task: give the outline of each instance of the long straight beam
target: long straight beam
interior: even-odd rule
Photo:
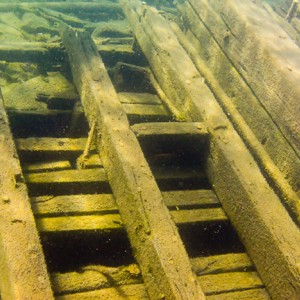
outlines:
[[[75,85],[80,94],[84,109],[90,125],[96,122],[98,126],[98,139],[97,146],[117,203],[121,217],[127,232],[136,258],[141,268],[150,299],[193,299],[197,300],[204,299],[204,295],[198,283],[174,223],[171,218],[167,208],[163,203],[162,196],[135,136],[129,125],[126,114],[122,107],[115,90],[110,80],[104,65],[92,40],[88,34],[76,32],[64,27],[61,32],[62,39],[69,57]]]
[[[0,275],[0,283],[1,299],[12,299],[16,300],[29,299],[49,300],[53,298],[50,282],[48,276],[43,253],[30,204],[19,161],[9,126],[8,118],[6,114],[3,102],[2,95],[0,95],[0,164],[1,168],[0,177]]]
[[[210,153],[207,163],[207,171],[211,182],[223,206],[256,266],[273,299],[299,299],[300,291],[300,272],[298,264],[300,257],[300,235],[299,230],[283,206],[279,198],[269,186],[255,161],[207,86],[188,55],[181,45],[168,23],[156,10],[136,0],[120,0],[126,16],[130,22],[136,37],[149,62],[154,75],[168,98],[172,100],[175,108],[182,111],[185,117],[195,122],[203,120],[211,134]]]

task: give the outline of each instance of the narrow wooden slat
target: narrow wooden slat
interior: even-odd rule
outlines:
[[[115,202],[115,200],[112,194],[100,194],[86,195],[73,195],[53,196],[49,196],[31,197],[31,203],[34,214],[40,216],[45,215],[49,215],[58,216],[62,214],[66,214],[70,215],[75,214],[88,214],[95,213],[102,214],[106,213],[117,212],[118,208]]]
[[[69,170],[63,170],[50,172],[36,173],[28,173],[24,175],[26,183],[29,184],[62,183],[73,183],[96,182],[107,182],[106,175],[104,169],[89,169],[73,170],[75,169]]]
[[[36,218],[36,222],[39,232],[55,232],[78,231],[96,231],[94,230],[103,231],[121,229],[123,228],[122,222],[120,216],[117,214],[109,214],[105,215],[98,215],[76,216],[55,217],[51,218]]]
[[[202,136],[208,140],[208,133],[206,129],[204,124],[199,122],[198,123],[186,122],[167,122],[161,123],[158,122],[154,123],[135,124],[132,127],[133,130],[138,137],[142,137],[165,136],[198,136]]]
[[[135,93],[123,92],[119,92],[118,95],[118,97],[121,103],[126,104],[124,103],[131,104],[141,104],[156,105],[160,105],[163,103],[162,102],[158,97],[157,95],[146,93]]]
[[[10,131],[8,119],[4,107],[1,91],[0,92],[0,163],[1,167],[0,178],[0,208],[1,212],[0,231],[0,287],[2,299],[11,299],[20,300],[24,299],[24,295],[30,295],[31,298],[40,299],[53,299],[52,292],[43,253],[32,212],[30,206],[26,188],[23,180],[21,168],[11,132]]]
[[[206,300],[271,300],[271,299],[266,290],[267,289],[260,288],[256,289],[253,289],[242,291],[235,292],[223,293],[220,294],[207,296]]]
[[[96,121],[101,131],[101,139],[98,143],[99,151],[118,205],[126,229],[137,260],[141,268],[148,292],[153,299],[164,298],[169,300],[182,299],[203,299],[204,295],[191,268],[188,257],[175,226],[163,201],[161,194],[135,136],[130,128],[124,109],[119,101],[104,65],[91,39],[86,33],[75,32],[63,27],[61,37],[69,56],[73,77],[76,87],[79,92],[90,126]]]
[[[34,214],[41,216],[44,215],[50,215],[57,216],[61,214],[89,214],[93,213],[104,214],[118,211],[118,207],[112,194],[84,194],[80,195],[47,196],[31,197],[31,203]],[[203,207],[220,206],[220,204],[212,191],[206,190],[197,190],[193,191],[163,192],[163,199],[166,205],[171,209],[183,209],[190,206]]]
[[[18,151],[25,151],[34,152],[32,151],[47,152],[60,151],[60,153],[73,151],[82,152],[84,151],[86,143],[86,138],[70,139],[72,138],[27,138],[25,139],[16,139],[15,141]]]
[[[45,172],[62,170],[71,169],[71,165],[69,161],[53,161],[55,162],[39,163],[31,164],[27,164],[23,165],[23,171],[28,173]]]
[[[193,268],[197,275],[201,275],[221,273],[241,271],[248,271],[253,269],[253,265],[246,253],[232,253],[228,254],[216,255],[213,256],[192,258],[191,261]]]
[[[40,211],[38,206],[34,205],[33,208],[36,212],[37,217],[36,222],[39,231],[44,232],[76,231],[97,230],[103,231],[106,230],[114,230],[123,228],[119,214],[112,209],[104,211],[95,211],[90,208],[84,208],[85,213],[92,213],[92,215],[73,215],[78,213],[76,208],[69,210],[71,215],[65,216],[67,212],[57,211],[57,209],[53,215],[56,216],[47,217],[47,214],[51,214],[48,209],[45,217]],[[171,211],[170,213],[175,223],[179,226],[188,224],[205,223],[225,221],[228,220],[223,210],[218,208],[212,209],[185,210]]]
[[[263,288],[264,286],[261,280],[256,272],[231,272],[229,273],[224,273],[212,275],[208,275],[200,276],[199,279],[204,290],[206,295],[228,292],[237,291],[256,288]]]
[[[171,211],[171,214],[175,223],[178,225],[183,224],[192,224],[206,222],[213,222],[226,221],[228,220],[226,214],[225,214],[223,209],[219,208],[209,208],[205,209],[199,209]]]
[[[167,206],[198,206],[205,207],[221,205],[217,197],[213,191],[211,190],[186,190],[182,191],[177,191],[163,192],[162,194],[165,202]]]
[[[145,118],[148,117],[155,117],[163,119],[170,119],[170,115],[162,105],[158,105],[140,104],[131,104],[125,103],[124,102],[123,107],[127,115],[131,118],[136,118],[140,116]]]
[[[149,299],[149,298],[143,284],[134,285],[122,286],[117,289],[115,288],[109,288],[105,289],[73,294],[55,297],[60,300],[90,300],[95,299],[112,300],[110,299],[119,300],[129,299],[140,300],[145,300]],[[216,295],[211,295],[206,297],[207,300],[271,300],[266,290],[261,288],[262,289],[254,289],[238,292],[223,293]]]

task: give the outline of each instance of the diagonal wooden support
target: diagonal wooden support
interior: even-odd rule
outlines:
[[[213,187],[230,219],[237,230],[273,299],[299,299],[300,289],[300,271],[298,262],[300,258],[300,237],[299,230],[281,203],[280,199],[266,181],[257,164],[224,113],[187,53],[183,48],[166,20],[154,9],[136,0],[120,0],[126,16],[132,25],[133,30],[140,45],[149,62],[154,75],[168,98],[171,99],[176,109],[181,108],[187,119],[197,122],[204,120],[210,134],[210,152],[207,163],[207,171]]]
[[[0,283],[1,299],[12,299],[16,300],[29,299],[53,299],[52,292],[44,258],[35,223],[30,206],[30,202],[24,182],[21,169],[12,136],[10,130],[7,116],[4,108],[2,96],[0,94],[0,166],[1,166],[0,179]]]
[[[102,61],[98,54],[95,46],[87,33],[75,32],[65,27],[61,32],[62,39],[68,53],[71,65],[74,81],[80,95],[90,126],[96,120],[98,127],[98,141],[97,146],[117,203],[120,211],[121,217],[126,229],[137,260],[141,268],[150,299],[204,299],[204,295],[193,272],[188,258],[176,228],[165,205],[160,192],[142,152],[139,144],[129,125],[126,115],[121,105]]]

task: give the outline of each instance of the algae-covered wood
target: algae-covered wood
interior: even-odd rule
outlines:
[[[203,299],[203,294],[192,270],[188,258],[174,224],[171,220],[168,210],[163,203],[161,194],[146,162],[136,138],[130,128],[127,118],[102,62],[89,35],[67,29],[62,29],[62,39],[69,56],[75,84],[80,94],[87,118],[92,125],[96,120],[101,136],[99,142],[100,154],[119,208],[121,216],[133,248],[137,260],[141,268],[147,289],[151,298],[155,299],[164,297],[168,299]],[[176,247],[176,252],[172,251]]]
[[[12,135],[10,131],[8,119],[4,109],[2,95],[0,95],[0,163],[1,167],[0,180],[0,206],[1,210],[0,223],[0,287],[2,299],[10,299],[21,300],[26,296],[36,299],[53,299],[51,287],[41,246],[33,215],[31,210],[28,196]]]
[[[299,271],[296,261],[300,259],[300,237],[298,228],[288,214],[275,193],[270,187],[263,176],[259,167],[232,126],[192,62],[168,24],[158,12],[138,1],[119,1],[123,5],[125,14],[130,21],[138,41],[150,63],[153,72],[165,93],[177,108],[194,121],[200,121],[204,119],[211,135],[210,152],[208,159],[207,169],[210,180],[227,214],[238,232],[268,289],[273,299],[281,299],[287,296],[296,300],[300,292]]]

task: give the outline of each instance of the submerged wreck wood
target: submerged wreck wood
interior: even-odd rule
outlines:
[[[282,205],[280,200],[265,180],[257,164],[213,96],[168,24],[156,10],[147,6],[136,0],[125,1],[121,0],[125,14],[131,23],[137,39],[151,66],[153,72],[165,93],[178,109],[185,106],[184,113],[195,122],[204,119],[211,136],[210,152],[207,164],[207,171],[212,185],[232,223],[235,227],[268,290],[274,299],[297,299],[300,293],[300,272],[298,264],[300,257],[300,237],[299,230]]]
[[[300,220],[300,204],[299,197],[293,189],[297,187],[298,181],[300,174],[300,160],[298,163],[297,156],[292,152],[283,152],[283,147],[289,148],[288,144],[284,145],[281,141],[285,140],[283,136],[278,137],[274,131],[270,131],[269,134],[273,134],[272,149],[277,146],[280,156],[280,163],[275,159],[276,165],[272,160],[267,151],[259,141],[257,137],[247,124],[221,86],[203,60],[199,56],[197,51],[180,30],[176,24],[172,24],[172,28],[176,34],[178,39],[182,45],[189,54],[199,72],[205,77],[217,100],[226,113],[236,129],[243,139],[260,165],[262,170],[269,179],[269,180],[283,200],[291,214]],[[295,172],[287,173],[294,178],[292,187],[286,179],[286,174],[282,168],[285,164],[289,166],[289,169],[295,167]],[[283,160],[281,156],[285,153],[288,157]],[[254,105],[250,107],[257,113],[258,113]],[[264,130],[261,125],[261,132],[264,133]],[[248,106],[250,101],[248,97],[247,100]],[[266,122],[261,122],[265,125],[266,125]]]
[[[129,125],[128,120],[106,71],[105,67],[90,36],[86,33],[75,32],[67,28],[63,28],[61,33],[62,39],[68,53],[75,84],[80,95],[90,125],[96,121],[98,125],[98,136],[101,131],[101,138],[97,142],[99,152],[120,211],[121,217],[127,232],[137,260],[140,266],[150,298],[155,299],[163,298],[168,299],[204,299],[204,295],[198,283],[176,228],[163,201],[162,196],[142,152],[139,144]]]
[[[274,22],[267,12],[260,8],[251,1],[246,0],[242,2],[234,0],[227,0],[222,2],[202,0],[201,1],[189,0],[189,2],[202,21],[209,29],[214,38],[240,74],[251,88],[259,100],[261,104],[269,113],[273,121],[280,129],[296,153],[300,156],[300,125],[299,116],[300,112],[299,101],[300,89],[299,85],[300,77],[300,65],[299,61],[300,49],[288,35]]]
[[[23,180],[22,173],[12,136],[10,130],[7,116],[4,109],[3,100],[1,94],[0,105],[0,163],[2,171],[0,175],[0,206],[1,210],[0,221],[0,287],[2,299],[13,299],[20,300],[27,296],[36,299],[53,299],[52,292],[44,258],[35,223],[31,209],[26,187]]]

